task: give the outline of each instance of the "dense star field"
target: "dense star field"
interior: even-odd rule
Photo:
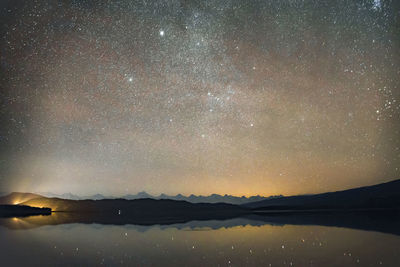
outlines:
[[[95,193],[117,195],[145,190],[150,193],[261,195],[315,193],[383,182],[399,178],[400,169],[400,2],[395,0],[335,1],[89,1],[10,1],[0,2],[0,191],[71,192],[84,195]]]

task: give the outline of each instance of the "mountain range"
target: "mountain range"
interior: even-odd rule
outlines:
[[[192,203],[182,200],[156,199],[146,198],[147,194],[143,193],[126,197],[135,199],[98,199],[74,200],[43,196],[36,194],[15,192],[0,198],[0,224],[15,229],[26,228],[44,225],[51,225],[76,223],[126,225],[165,225],[195,221],[211,220],[215,221],[236,218],[247,218],[271,224],[318,225],[344,227],[390,233],[399,235],[400,209],[400,179],[391,182],[375,185],[334,192],[310,195],[303,195],[284,197],[279,197],[238,205],[223,203]],[[26,216],[39,214],[48,216]],[[99,194],[93,198],[101,198]]]
[[[181,200],[186,201],[192,203],[225,203],[239,205],[278,197],[282,197],[282,195],[266,197],[257,195],[248,197],[242,196],[242,197],[227,195],[212,194],[208,196],[196,195],[192,194],[189,196],[185,196],[181,194],[178,194],[174,196],[163,194],[158,195],[160,196],[153,196],[143,191],[136,194],[129,194],[119,197],[110,196],[106,196],[99,194],[92,195],[88,196],[80,196],[69,193],[60,194],[56,194],[49,192],[39,192],[36,194],[43,196],[51,198],[58,198],[74,200],[83,200],[90,199],[94,200],[109,199],[124,199],[129,200],[150,198],[151,199],[158,199]]]
[[[190,195],[189,197],[179,195],[172,197],[165,195],[161,195],[158,197],[153,197],[145,192],[141,192],[135,195],[127,195],[122,198],[103,199],[103,195],[95,195],[90,199],[82,199],[78,200],[70,199],[75,196],[71,194],[62,196],[70,197],[69,199],[60,197],[48,197],[37,194],[15,192],[0,198],[0,205],[23,205],[35,207],[47,207],[52,209],[52,211],[102,211],[113,210],[114,213],[123,207],[135,213],[138,209],[143,213],[147,213],[147,210],[157,210],[157,213],[164,213],[164,208],[170,212],[176,213],[183,212],[191,212],[191,209],[204,212],[208,209],[213,210],[217,207],[219,212],[226,210],[241,210],[271,212],[275,211],[316,210],[358,210],[362,209],[366,210],[377,209],[400,209],[400,180],[395,180],[390,182],[375,185],[356,188],[341,191],[310,195],[302,195],[283,197],[272,197],[268,198],[256,196],[248,198],[240,197],[213,195],[207,197]],[[244,202],[244,204],[236,205],[237,202]],[[184,209],[179,212],[175,209]],[[260,201],[249,202],[247,201],[258,200]],[[226,202],[236,202],[232,204]]]

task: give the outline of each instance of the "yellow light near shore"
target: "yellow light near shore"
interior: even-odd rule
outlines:
[[[26,202],[19,202],[17,203],[22,203],[22,205],[24,205],[36,208],[48,208],[46,207],[51,208],[48,206],[52,206],[51,205],[47,205],[49,204],[42,202],[44,201],[33,199],[35,200],[31,200]]]

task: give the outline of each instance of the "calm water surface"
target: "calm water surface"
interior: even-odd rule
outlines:
[[[225,221],[196,221],[188,223],[164,226],[156,225],[152,226],[81,224],[46,225],[32,228],[25,225],[24,219],[6,219],[8,221],[0,227],[0,266],[113,266],[117,265],[126,266],[400,266],[400,236],[376,232],[324,226],[271,225],[260,222],[242,219],[233,219]]]

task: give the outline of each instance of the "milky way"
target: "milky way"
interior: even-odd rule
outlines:
[[[153,194],[162,193],[260,195],[310,193],[341,189],[399,179],[400,157],[400,94],[399,90],[400,56],[399,1],[173,1],[1,1],[1,62],[0,191],[29,191],[84,194],[101,193],[118,195],[145,190]]]

